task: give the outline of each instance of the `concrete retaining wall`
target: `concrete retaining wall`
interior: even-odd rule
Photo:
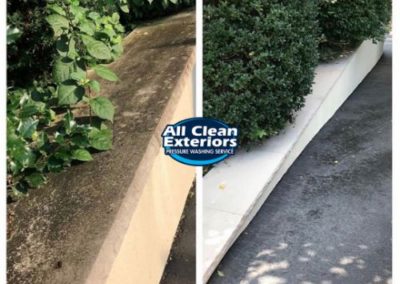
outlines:
[[[113,126],[113,150],[94,154],[94,161],[76,165],[59,174],[50,175],[49,183],[42,188],[30,191],[29,196],[8,206],[9,228],[7,267],[8,284],[71,284],[75,283],[116,284],[132,283],[155,284],[160,280],[195,172],[195,168],[179,164],[163,154],[161,146],[161,133],[166,124],[193,116],[193,72],[195,57],[195,11],[188,11],[149,24],[134,30],[124,41],[124,55],[110,66],[119,77],[119,83],[103,82],[101,95],[109,97],[117,108]]]
[[[248,151],[240,151],[236,155],[213,168],[204,178],[203,237],[203,278],[205,283],[225,254],[240,234],[252,219],[271,192],[287,170],[315,135],[332,116],[341,105],[351,94],[380,58],[383,51],[383,43],[374,44],[370,41],[365,41],[356,51],[346,57],[327,64],[322,64],[317,67],[315,81],[312,93],[306,99],[305,106],[297,113],[295,122],[287,127],[277,136],[269,139],[259,146]]]

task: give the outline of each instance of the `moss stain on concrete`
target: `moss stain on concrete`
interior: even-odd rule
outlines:
[[[140,162],[151,138],[170,99],[174,89],[193,52],[195,43],[194,12],[188,11],[147,25],[132,32],[125,40],[125,51],[122,57],[110,66],[117,73],[120,79],[119,83],[102,82],[102,95],[110,97],[116,107],[116,115],[113,127],[114,141],[112,150],[94,155],[94,161],[76,165],[59,174],[50,176],[49,183],[43,188],[31,191],[28,197],[8,206],[9,224],[9,237],[7,245],[8,283],[13,284],[55,283],[62,284],[83,283],[110,227],[117,210]]]

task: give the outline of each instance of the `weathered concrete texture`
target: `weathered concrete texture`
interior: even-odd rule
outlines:
[[[292,283],[356,284],[363,283],[389,283],[391,276],[391,94],[391,46],[388,41],[385,47],[385,53],[378,64],[335,115],[311,142],[285,175],[264,204],[256,216],[227,254],[212,277],[209,283],[261,283],[265,284]]]
[[[165,124],[173,115],[165,112],[172,112],[181,88],[182,74],[190,75],[194,64],[195,22],[194,11],[188,11],[135,30],[125,39],[125,51],[122,57],[111,65],[120,78],[119,83],[102,82],[102,94],[110,97],[116,107],[116,115],[113,128],[114,134],[113,150],[96,154],[93,161],[74,166],[59,174],[51,176],[49,184],[43,188],[29,192],[29,196],[8,208],[9,216],[13,216],[9,226],[10,237],[8,241],[8,284],[83,283],[88,275],[100,249],[138,168],[142,161],[149,143],[160,138],[160,134]],[[133,210],[142,195],[138,188],[137,196],[132,203]],[[151,161],[158,153],[147,156],[145,163],[151,165]],[[141,183],[147,178],[144,172]]]

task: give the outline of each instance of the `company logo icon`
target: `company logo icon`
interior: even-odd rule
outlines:
[[[199,118],[195,117],[178,122],[172,125],[167,125],[162,134],[162,140],[165,154],[177,161],[188,165],[197,166],[202,166],[215,164],[234,154],[238,144],[238,129],[234,127],[229,126],[223,122],[218,120],[207,118]]]

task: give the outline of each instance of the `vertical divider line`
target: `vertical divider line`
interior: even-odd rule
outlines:
[[[7,144],[6,140],[7,134],[6,128],[7,112],[6,108],[7,104],[7,43],[6,39],[7,21],[7,12],[6,3],[5,1],[1,3],[0,12],[0,20],[1,26],[0,33],[1,43],[0,47],[1,61],[0,81],[2,100],[0,114],[1,121],[0,122],[0,135],[1,139],[0,146],[1,144],[0,155],[1,167],[0,180],[4,187],[1,188],[7,188],[7,159],[6,155],[7,151]],[[1,234],[0,240],[1,244],[1,256],[0,265],[1,269],[0,278],[0,283],[6,283],[7,279],[7,228],[7,194],[4,190],[1,195],[1,216],[0,218]]]
[[[195,83],[196,87],[195,97],[196,96],[195,102],[196,109],[195,113],[196,117],[203,117],[203,0],[196,0],[196,79]],[[203,220],[203,181],[202,177],[203,167],[196,167],[196,284],[203,284],[203,269],[202,265],[203,263],[203,232],[202,228]]]
[[[400,88],[400,83],[398,79],[400,75],[400,64],[399,62],[400,58],[398,54],[400,51],[399,47],[400,27],[399,13],[400,5],[400,1],[392,1],[392,47],[392,125],[392,135],[393,133],[392,150],[392,177],[393,181],[392,186],[392,246],[392,283],[400,283],[400,222],[399,218],[400,210],[400,194],[399,190],[400,182],[399,174],[400,170],[400,151],[399,147],[400,139],[400,100],[399,96]]]
[[[6,56],[7,52],[6,37],[6,1],[1,3],[0,12],[1,18],[0,24],[1,52],[0,63],[1,68],[0,75],[1,97],[2,102],[0,109],[0,135],[1,139],[0,146],[1,144],[0,155],[0,180],[3,185],[3,189],[7,188],[6,175],[7,175],[6,164],[6,139],[7,135],[6,130],[6,117],[7,95],[7,61]],[[6,283],[6,266],[7,252],[6,248],[7,234],[7,194],[5,189],[1,193],[1,206],[0,204],[1,212],[0,220],[1,232],[0,237],[1,247],[1,256],[0,265],[1,269],[0,276],[0,283]]]

